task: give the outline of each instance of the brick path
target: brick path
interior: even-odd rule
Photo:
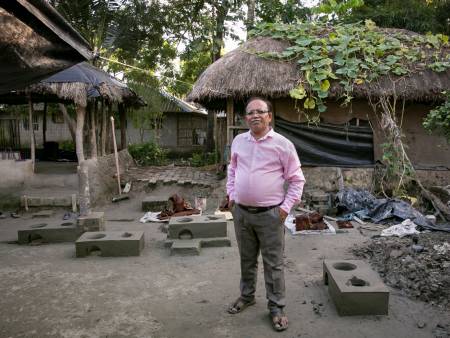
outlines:
[[[204,187],[212,187],[217,185],[219,181],[214,170],[208,171],[190,167],[168,166],[154,166],[150,167],[131,167],[123,176],[124,181],[135,181],[147,183],[150,185],[155,185],[159,183],[166,184],[171,184],[188,185],[186,184],[196,185]]]

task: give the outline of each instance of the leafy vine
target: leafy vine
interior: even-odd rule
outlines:
[[[337,23],[332,26],[328,24],[317,21],[293,24],[267,23],[260,24],[252,32],[252,36],[266,36],[290,42],[290,46],[280,53],[274,52],[257,53],[262,57],[292,61],[296,61],[303,75],[297,86],[290,91],[290,96],[297,100],[303,100],[304,109],[311,110],[315,109],[320,113],[326,110],[325,100],[329,96],[332,80],[336,81],[342,86],[344,105],[352,100],[352,94],[354,87],[365,83],[369,83],[385,75],[392,74],[399,76],[404,76],[427,68],[439,73],[450,68],[450,55],[444,51],[449,44],[448,36],[440,34],[434,35],[426,35],[412,34],[405,31],[397,30],[388,32],[376,27],[375,22],[366,19],[365,24],[360,23],[348,24]]]

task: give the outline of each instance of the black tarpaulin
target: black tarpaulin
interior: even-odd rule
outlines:
[[[22,88],[82,61],[90,59],[94,57],[88,44],[70,25],[59,13],[44,0],[0,0],[0,25],[1,29],[0,40],[0,93],[5,93],[11,90]]]
[[[41,81],[41,83],[84,83],[89,85],[87,96],[90,97],[96,97],[100,96],[98,89],[101,84],[127,89],[127,85],[117,80],[107,73],[85,62],[82,62],[49,77]]]
[[[275,124],[276,131],[289,139],[295,146],[299,155],[302,164],[307,165],[333,166],[337,165],[342,166],[365,166],[374,164],[373,143],[373,134],[372,129],[368,126],[336,125],[324,123],[320,123],[316,125],[305,123],[295,123],[277,118]]]

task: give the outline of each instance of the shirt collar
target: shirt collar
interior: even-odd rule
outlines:
[[[245,133],[245,138],[250,141],[251,140],[256,141],[254,142],[262,141],[269,137],[273,138],[274,134],[274,131],[272,127],[270,127],[270,129],[268,133],[261,138],[257,140],[252,136],[250,129],[249,131]]]

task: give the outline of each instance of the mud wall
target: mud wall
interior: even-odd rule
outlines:
[[[99,158],[95,160],[91,159],[86,160],[88,166],[91,203],[94,206],[111,200],[112,196],[118,195],[118,189],[115,160],[114,154],[110,154]],[[134,161],[126,149],[119,152],[119,162],[120,174],[123,174],[130,167],[135,165]]]
[[[450,145],[443,137],[428,133],[422,126],[422,122],[425,117],[433,106],[428,104],[406,103],[403,118],[403,124],[402,126],[407,146],[407,153],[416,169],[450,169]],[[369,121],[374,133],[373,139],[374,145],[374,157],[375,161],[382,161],[383,154],[381,145],[385,142],[385,137],[380,122],[380,115],[374,113],[372,108],[366,100],[354,100],[351,107],[342,107],[337,103],[329,102],[327,111],[321,114],[321,118],[323,122],[336,124],[343,124],[354,118],[357,118],[364,121]],[[276,118],[279,117],[292,122],[306,122],[307,120],[302,105],[296,105],[295,101],[289,98],[274,99],[275,123],[276,127]],[[402,108],[400,105],[397,110],[400,114]]]
[[[0,160],[0,184],[1,190],[11,188],[16,188],[23,185],[26,179],[33,176],[32,165],[32,161],[30,160],[19,161],[13,160]]]

